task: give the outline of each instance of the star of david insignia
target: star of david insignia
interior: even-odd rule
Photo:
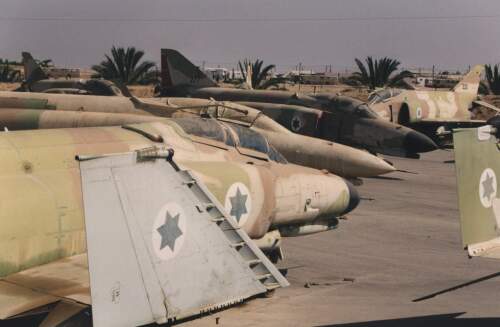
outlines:
[[[295,117],[297,116],[293,117],[291,124],[292,122],[292,129],[295,131],[299,130],[302,126],[301,120],[297,117]]]
[[[488,173],[487,172],[485,178],[481,183],[483,188],[483,192],[482,197],[486,199],[488,200],[486,201],[491,201],[491,197],[493,196],[495,191],[493,183],[494,183],[494,177],[492,176]]]
[[[178,238],[183,234],[179,226],[179,218],[180,214],[175,215],[173,218],[167,210],[165,221],[164,224],[157,228],[157,232],[161,235],[161,241],[160,250],[163,250],[167,245],[173,253],[175,247],[175,243]]]
[[[230,215],[236,218],[237,221],[239,222],[242,216],[248,212],[246,205],[248,195],[246,194],[241,193],[241,192],[238,186],[235,196],[231,197],[230,198],[231,206]]]

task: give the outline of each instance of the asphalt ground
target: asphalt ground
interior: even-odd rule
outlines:
[[[342,220],[337,230],[303,237],[291,238],[284,241],[285,260],[278,265],[290,268],[287,277],[291,284],[288,288],[277,290],[272,298],[259,298],[220,312],[181,324],[181,326],[343,326],[500,326],[500,276],[419,302],[412,301],[426,295],[483,277],[500,272],[500,261],[480,258],[469,259],[461,244],[453,153],[449,151],[436,151],[422,156],[420,160],[389,158],[398,168],[416,173],[393,173],[384,178],[365,179],[359,191],[365,199],[347,220]]]

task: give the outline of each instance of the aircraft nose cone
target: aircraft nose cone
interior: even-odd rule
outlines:
[[[405,137],[404,143],[406,148],[408,152],[415,153],[419,153],[432,151],[438,148],[434,141],[427,136],[421,133],[414,131],[410,131]]]
[[[346,180],[345,182],[348,188],[349,192],[349,202],[347,207],[344,212],[343,211],[341,215],[345,215],[353,210],[359,205],[360,201],[360,197],[358,192],[354,186],[353,184]]]

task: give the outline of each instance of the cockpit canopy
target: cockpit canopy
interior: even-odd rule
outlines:
[[[325,106],[325,110],[326,109],[333,113],[336,111],[347,114],[353,115],[360,118],[368,118],[373,119],[378,118],[377,114],[365,103],[359,100],[349,97],[344,96],[324,95],[319,95],[317,96],[320,101],[324,101],[328,99],[328,102]]]
[[[371,93],[368,98],[368,101],[370,105],[379,103],[384,101],[390,98],[397,96],[403,92],[403,90],[397,89],[381,89],[383,90],[376,91]]]
[[[223,143],[231,147],[235,147],[252,150],[266,155],[271,160],[279,163],[286,164],[286,159],[268,143],[267,139],[259,133],[246,127],[231,123],[223,123],[213,119],[204,119],[185,117],[180,118],[176,118],[175,122],[182,127],[187,134],[210,139],[214,141]]]

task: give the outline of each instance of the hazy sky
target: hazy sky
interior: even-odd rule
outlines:
[[[159,62],[160,48],[169,47],[178,49],[198,64],[205,60],[207,66],[230,66],[244,57],[261,58],[267,63],[275,63],[281,71],[300,63],[321,71],[325,65],[333,65],[334,71],[353,67],[353,57],[388,56],[399,58],[405,67],[431,67],[434,63],[441,69],[463,69],[476,63],[500,63],[500,1],[494,0],[238,0],[0,0],[0,57],[19,60],[21,50],[29,50],[37,58],[52,58],[59,66],[87,67],[100,61],[111,46],[135,46],[145,50],[148,58]]]

